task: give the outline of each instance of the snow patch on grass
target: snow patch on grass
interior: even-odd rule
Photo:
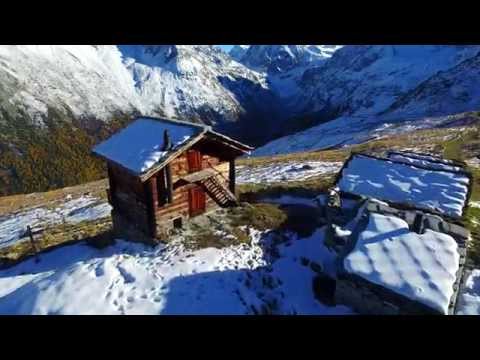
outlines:
[[[342,116],[326,123],[321,124],[299,132],[276,139],[256,149],[252,154],[253,157],[277,155],[282,154],[324,150],[329,148],[342,147],[350,145],[360,144],[375,139],[379,139],[394,135],[397,135],[424,129],[433,129],[448,125],[452,120],[450,116],[434,117],[420,117],[416,119],[403,121],[401,120],[391,120],[380,116],[362,117],[355,117]]]
[[[111,207],[109,204],[89,195],[85,195],[74,199],[67,197],[64,203],[54,208],[38,207],[26,210],[13,214],[0,217],[0,248],[10,246],[24,238],[25,233],[27,226],[31,227],[33,232],[40,231],[50,226],[66,223],[70,223],[74,224],[87,220],[94,220],[110,216]]]
[[[316,176],[335,173],[341,168],[342,164],[341,162],[307,161],[303,162],[289,162],[269,164],[264,166],[257,166],[253,167],[245,166],[237,167],[237,183],[241,184],[248,183],[270,183],[288,181],[299,181],[308,179]]]

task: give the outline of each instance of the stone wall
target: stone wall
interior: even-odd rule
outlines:
[[[415,226],[415,219],[419,216],[423,216],[423,223],[421,226],[422,229],[430,229],[434,231],[444,233],[450,235],[459,243],[466,243],[470,236],[469,230],[461,226],[461,225],[446,221],[440,216],[431,214],[418,210],[411,210],[399,209],[392,207],[385,203],[376,201],[368,200],[367,211],[380,213],[386,215],[393,215],[406,221],[411,228]]]
[[[144,227],[139,226],[135,226],[135,224],[128,220],[124,218],[121,214],[114,210],[112,210],[111,214],[113,225],[113,229],[115,237],[130,241],[140,242],[150,244],[155,244],[158,240],[153,238],[144,232]]]
[[[437,314],[442,314],[422,304],[395,293],[385,288],[367,281],[357,276],[350,274],[343,274],[337,278],[335,294],[335,303],[349,306],[357,313],[369,315],[412,315]]]

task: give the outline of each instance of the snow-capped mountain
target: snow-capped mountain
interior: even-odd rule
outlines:
[[[245,134],[252,119],[268,119],[276,125],[281,125],[282,119],[306,116],[317,122],[325,122],[341,116],[370,116],[385,113],[404,117],[415,111],[421,116],[437,107],[436,113],[467,110],[467,102],[476,107],[474,92],[477,86],[469,70],[478,68],[478,61],[464,62],[477,54],[480,46],[352,46],[316,45],[258,45],[233,47],[232,51],[245,51],[239,63],[217,48],[208,45],[188,46],[172,45],[130,46],[73,46],[55,45],[23,46],[6,45],[0,47],[0,105],[2,112],[0,124],[15,118],[21,112],[39,126],[52,111],[62,114],[67,118],[93,119],[107,121],[117,114],[137,113],[200,121],[222,127],[234,127],[238,132],[241,123],[246,123]],[[255,131],[267,139],[271,132],[265,126]],[[462,82],[466,88],[448,86],[457,81]],[[417,103],[422,98],[423,104]]]
[[[480,46],[433,46],[380,45],[376,46],[347,46],[335,52],[331,58],[321,67],[311,68],[304,72],[300,84],[300,90],[296,95],[297,112],[308,113],[328,113],[330,117],[321,120],[329,120],[340,115],[376,114],[386,109],[398,99],[438,72],[447,70],[475,55],[480,50]]]
[[[446,114],[450,114],[460,111],[480,110],[480,52],[474,56],[463,61],[451,68],[437,73],[422,83],[413,90],[404,95],[397,100],[382,114],[394,119],[400,117],[404,114],[423,114],[421,115],[436,116]]]
[[[228,53],[232,58],[239,62],[240,62],[242,58],[247,51],[249,47],[249,45],[234,45],[230,51]]]
[[[290,110],[297,113],[295,120],[306,118],[319,124],[309,129],[277,139],[258,149],[255,154],[261,156],[291,152],[315,150],[361,142],[380,135],[386,131],[392,132],[418,128],[440,126],[447,118],[440,116],[480,109],[479,55],[480,46],[346,46],[337,52],[320,67],[307,69],[298,83],[298,90],[289,98]]]
[[[12,117],[20,110],[24,111],[38,126],[43,124],[42,118],[47,117],[50,109],[55,109],[60,112],[73,117],[92,117],[102,120],[107,120],[116,112],[130,112],[141,107],[135,91],[133,80],[128,70],[122,63],[122,56],[116,46],[106,46],[24,45],[20,46],[12,45],[2,45],[0,49],[0,96],[3,122],[5,119],[5,112],[9,112]]]
[[[213,46],[181,46],[169,45],[147,46],[66,46],[62,45],[14,46],[0,46],[0,194],[45,190],[97,179],[103,176],[101,164],[91,160],[88,154],[94,144],[122,126],[135,115],[165,116],[210,124],[222,131],[236,135],[239,139],[252,144],[262,143],[272,137],[272,124],[280,118],[282,113],[276,109],[280,104],[273,92],[269,90],[264,74],[250,70]],[[251,132],[252,125],[257,129]]]
[[[271,96],[266,94],[267,86],[264,75],[250,70],[234,61],[220,50],[210,46],[200,46],[159,45],[161,46],[118,46],[124,57],[124,63],[129,71],[134,82],[136,91],[140,99],[143,113],[163,115],[172,118],[182,118],[217,125],[234,122],[246,115],[249,110],[252,114],[258,104],[254,105],[247,99],[264,95]],[[272,105],[272,99],[265,99],[264,106]],[[241,88],[241,97],[238,93]]]
[[[240,102],[235,93],[235,83],[239,81],[245,99],[249,95],[255,95],[267,88],[264,76],[246,68],[232,60],[229,56],[211,46],[181,46],[169,45],[147,46],[6,46],[0,47],[0,76],[2,80],[2,99],[8,99],[9,103],[22,108],[35,119],[47,114],[47,108],[51,107],[75,117],[94,117],[106,121],[115,111],[126,112],[136,111],[148,115],[160,115],[212,123],[233,122],[246,112],[250,104]]]
[[[39,152],[78,159],[91,148],[91,143],[114,130],[134,114],[179,118],[209,124],[253,145],[260,145],[280,136],[301,132],[266,145],[256,152],[263,155],[282,152],[316,149],[362,141],[376,132],[402,121],[415,121],[431,115],[446,115],[478,108],[479,80],[479,46],[388,46],[280,45],[254,45],[233,47],[231,56],[211,45],[184,46],[178,45],[69,46],[65,45],[2,45],[0,49],[0,172],[0,187],[4,186],[2,174],[27,178],[35,166],[28,166],[20,171],[17,164],[36,164]],[[80,143],[67,149],[78,153],[66,154],[64,144],[51,135],[55,129],[66,139],[74,135]],[[61,185],[65,174],[58,172],[54,184]],[[84,177],[75,176],[79,179],[91,179],[92,169],[86,169]],[[45,184],[53,172],[45,171]],[[27,150],[32,145],[46,148]],[[67,169],[71,164],[64,161],[63,166]],[[57,162],[50,167],[59,169]],[[423,124],[435,122],[418,120]],[[110,126],[118,118],[123,120]],[[32,142],[32,135],[40,137]]]
[[[242,57],[238,60],[249,68],[273,74],[283,73],[296,67],[307,66],[314,66],[319,64],[324,60],[330,57],[340,46],[330,45],[251,45]]]
[[[244,51],[242,56],[235,56],[235,59],[249,68],[266,74],[269,86],[276,96],[281,99],[282,106],[287,110],[286,117],[293,117],[297,108],[296,103],[297,99],[296,96],[302,91],[301,86],[303,74],[310,69],[323,66],[330,57],[343,46],[337,45],[250,45],[246,51],[237,49],[235,53]]]

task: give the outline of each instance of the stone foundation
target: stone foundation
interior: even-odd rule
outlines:
[[[180,222],[182,227],[184,227],[189,218],[182,213],[179,213],[172,216],[160,219],[157,219],[156,232],[157,238],[164,242],[167,242],[174,231],[175,230],[175,226],[174,222]]]
[[[378,285],[374,284],[354,275],[349,274],[345,274],[337,279],[335,294],[335,303],[345,305],[350,307],[356,312],[360,314],[371,315],[433,315],[441,315],[441,313],[423,304],[400,295]]]

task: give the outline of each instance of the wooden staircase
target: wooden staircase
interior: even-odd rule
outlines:
[[[227,182],[229,181],[224,177],[222,173],[217,170],[209,163],[210,167],[184,176],[181,179],[187,182],[196,184],[201,186],[208,195],[218,204],[222,207],[234,206],[238,205],[238,201],[236,197],[224,184],[224,182],[219,180],[218,175]]]
[[[235,195],[218,180],[215,176],[211,176],[200,180],[197,183],[202,186],[209,196],[217,202],[220,206],[225,207],[234,206],[239,205]]]

